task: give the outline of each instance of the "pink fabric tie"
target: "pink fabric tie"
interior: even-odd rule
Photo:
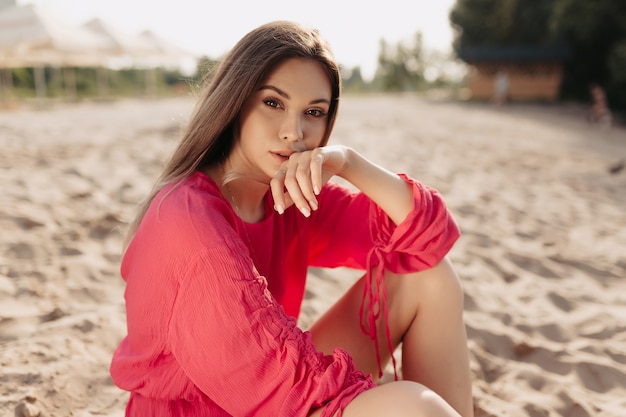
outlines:
[[[384,280],[385,265],[381,247],[376,246],[368,252],[367,261],[367,270],[365,278],[365,284],[360,307],[360,323],[362,331],[366,334],[374,341],[379,372],[378,378],[383,377],[383,371],[380,351],[378,343],[378,339],[376,323],[382,312],[384,321],[387,343],[393,366],[394,374],[394,378],[397,382],[398,378],[394,350],[389,327],[386,288]],[[373,266],[372,259],[374,256],[378,259],[374,287],[372,284],[372,272]],[[365,306],[366,298],[369,303],[369,308],[365,317]]]

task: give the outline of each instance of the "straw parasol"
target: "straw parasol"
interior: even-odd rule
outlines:
[[[35,68],[35,80],[38,97],[45,96],[45,83],[43,75],[43,67],[50,66],[68,68],[80,66],[86,66],[97,67],[106,65],[111,47],[107,39],[85,29],[67,24],[56,18],[39,6],[33,4],[22,6],[11,6],[0,10],[0,68],[31,67]],[[72,78],[66,75],[66,81]]]

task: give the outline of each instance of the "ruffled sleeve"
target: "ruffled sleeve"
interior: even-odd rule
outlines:
[[[401,224],[396,226],[386,214],[375,204],[370,204],[370,231],[374,245],[368,253],[368,265],[372,265],[372,261],[376,258],[375,264],[382,264],[384,268],[396,273],[405,273],[423,270],[435,266],[449,251],[460,235],[458,226],[452,217],[438,191],[411,179],[403,174],[399,174],[412,188],[414,205],[412,210]]]
[[[307,415],[311,409],[325,406],[324,416],[330,416],[342,409],[358,394],[374,386],[370,377],[354,369],[351,357],[339,348],[331,355],[325,355],[315,350],[309,334],[298,329],[294,319],[286,315],[267,290],[265,279],[252,273],[254,268],[248,257],[240,255],[241,251],[237,246],[220,245],[206,248],[194,255],[195,261],[188,266],[180,283],[170,322],[168,339],[173,354],[186,374],[200,390],[231,415],[244,416],[270,415],[290,417]]]

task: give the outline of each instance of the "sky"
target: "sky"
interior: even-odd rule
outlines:
[[[223,0],[218,2],[211,0],[17,0],[18,5],[35,3],[65,22],[79,25],[93,18],[99,18],[125,32],[136,33],[146,30],[152,30],[191,52],[217,58],[226,52],[244,35],[255,27],[272,20],[292,20],[317,27],[330,43],[338,62],[348,68],[359,66],[365,78],[371,78],[376,68],[380,40],[384,39],[387,43],[408,42],[418,32],[422,33],[424,47],[430,50],[450,52],[453,35],[447,15],[456,0],[381,0],[377,1],[329,0],[305,1],[265,0]]]

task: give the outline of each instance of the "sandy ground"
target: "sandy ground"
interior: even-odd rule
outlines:
[[[499,109],[486,104],[455,103],[412,96],[345,97],[332,141],[347,144],[394,171],[405,172],[442,191],[464,234],[450,254],[466,289],[466,318],[471,351],[477,416],[576,417],[624,417],[626,411],[626,171],[617,165],[626,158],[626,129],[604,129],[586,124],[581,107],[514,105]],[[45,416],[123,416],[127,394],[114,387],[108,373],[109,358],[125,332],[123,284],[118,272],[122,231],[171,150],[194,102],[188,97],[153,101],[125,100],[104,103],[56,104],[40,110],[22,105],[0,113],[0,417],[21,415],[34,406]],[[301,322],[305,327],[353,281],[354,270],[312,270]]]

